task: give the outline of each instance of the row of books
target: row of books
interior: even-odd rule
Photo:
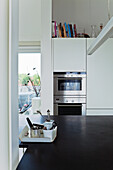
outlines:
[[[66,21],[63,25],[62,23],[57,24],[56,21],[52,21],[52,38],[61,37],[59,38],[65,37],[63,38],[70,37],[77,37],[77,33],[76,24],[66,24]]]

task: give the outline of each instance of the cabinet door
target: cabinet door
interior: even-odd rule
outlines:
[[[85,38],[77,39],[67,38],[63,39],[64,38],[60,39],[53,39],[53,56],[54,64],[54,68],[53,70],[57,72],[59,71],[63,72],[62,71],[66,72],[67,71],[86,71],[86,40]]]
[[[113,109],[113,40],[112,38],[108,40],[93,54],[87,56],[87,108],[92,109],[90,108],[103,109]],[[88,39],[87,42],[88,48],[89,46],[93,40],[92,39]]]

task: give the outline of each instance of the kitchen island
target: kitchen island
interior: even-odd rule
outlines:
[[[53,119],[57,122],[58,128],[58,132],[57,137],[53,143],[35,143],[29,144],[28,142],[28,148],[25,153],[17,168],[17,170],[83,170],[81,169],[88,170],[113,170],[113,117],[111,116],[53,116],[52,119]]]

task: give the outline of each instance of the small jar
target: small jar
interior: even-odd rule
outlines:
[[[91,25],[91,37],[94,38],[96,37],[96,25]]]
[[[30,134],[31,138],[35,138],[40,137],[40,129],[36,128],[38,127],[34,127],[30,129]]]

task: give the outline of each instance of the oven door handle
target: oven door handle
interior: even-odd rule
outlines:
[[[82,106],[80,105],[69,105],[65,104],[67,105],[62,105],[58,104],[59,108],[60,106],[63,107],[69,106],[73,107],[78,106]]]
[[[75,79],[79,80],[77,79],[82,80],[82,77],[59,77],[56,79],[61,80],[66,80],[70,79],[68,80],[72,79],[71,80]]]

